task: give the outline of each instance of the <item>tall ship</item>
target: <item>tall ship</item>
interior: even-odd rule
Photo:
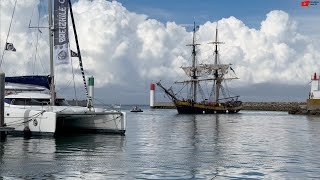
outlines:
[[[179,93],[175,93],[172,88],[165,88],[160,82],[156,83],[165,93],[173,102],[179,114],[204,114],[227,113],[236,113],[240,111],[242,107],[242,101],[238,100],[239,99],[239,95],[232,96],[229,91],[226,82],[227,81],[240,78],[235,76],[234,70],[232,69],[231,64],[221,64],[219,60],[219,56],[218,45],[223,43],[218,41],[218,26],[216,29],[215,37],[215,41],[208,43],[214,46],[214,64],[203,64],[198,62],[197,57],[197,48],[200,44],[196,43],[196,33],[197,27],[194,22],[193,29],[193,33],[192,44],[186,45],[192,47],[192,62],[191,66],[187,67],[181,67],[185,73],[190,79],[182,81],[176,82],[174,83],[181,83],[188,87],[187,97],[180,96]],[[206,95],[202,87],[209,87],[209,91]],[[233,76],[226,76],[230,70],[233,72]]]

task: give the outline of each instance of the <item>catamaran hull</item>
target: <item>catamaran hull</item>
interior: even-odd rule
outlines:
[[[50,112],[41,111],[15,108],[9,107],[11,108],[5,108],[4,121],[6,126],[14,129],[13,133],[15,134],[34,135],[53,135],[56,131],[56,113]]]
[[[125,134],[126,128],[126,113],[117,111],[85,112],[52,112],[44,110],[26,109],[22,108],[12,107],[6,106],[5,110],[5,114],[4,121],[7,127],[14,128],[13,134],[36,135],[54,135],[60,133],[85,132],[108,133]]]
[[[238,113],[241,109],[243,107],[239,106],[235,107],[219,106],[210,106],[201,104],[193,103],[193,104],[188,102],[178,101],[180,102],[175,102],[175,105],[177,110],[179,114],[227,114],[225,113],[231,114]]]
[[[86,112],[88,113],[69,114],[65,113],[65,114],[61,113],[57,114],[57,133],[66,133],[79,132],[108,133],[125,134],[126,126],[126,112],[92,112],[94,113]]]

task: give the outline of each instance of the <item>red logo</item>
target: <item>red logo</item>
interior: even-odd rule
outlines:
[[[310,0],[305,0],[307,1],[302,1],[301,4],[301,6],[306,7],[308,7],[310,2],[308,1]]]

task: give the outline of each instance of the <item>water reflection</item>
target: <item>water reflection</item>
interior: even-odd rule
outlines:
[[[78,134],[76,135],[53,138],[49,137],[33,137],[28,139],[20,137],[8,137],[8,141],[0,143],[0,177],[17,177],[25,179],[31,178],[45,178],[53,176],[54,177],[69,177],[60,174],[65,174],[69,175],[78,172],[78,169],[85,171],[93,167],[97,166],[97,163],[104,164],[103,160],[112,159],[113,163],[116,156],[123,153],[123,149],[125,142],[125,136],[89,135],[84,135]]]
[[[54,174],[54,178],[64,178],[72,176],[80,178],[81,177],[86,177],[107,178],[104,176],[113,171],[116,174],[123,174],[124,172],[121,167],[123,167],[123,162],[125,161],[124,148],[126,140],[126,136],[112,135],[100,135],[95,134],[91,135],[78,135],[63,137],[58,137],[56,140],[56,145],[55,158],[56,166],[63,166],[65,170]],[[112,177],[111,175],[108,177]]]
[[[4,151],[5,147],[6,146],[4,146],[6,141],[4,140],[2,141],[0,141],[0,166],[5,163],[3,161],[4,157],[4,153],[5,149]]]
[[[125,141],[125,136],[114,135],[96,134],[75,134],[77,135],[72,135],[56,137],[55,139],[56,147],[56,154],[62,153],[79,152],[77,151],[86,152],[98,152],[103,150],[112,151],[123,151],[123,149]]]
[[[1,143],[0,147],[1,151],[1,158],[0,171],[1,177],[10,177],[10,176],[23,178],[28,177],[32,177],[40,172],[41,173],[48,167],[50,171],[51,163],[54,159],[53,153],[55,152],[55,146],[54,139],[50,138],[39,138],[25,139],[21,137],[8,136],[7,141]]]
[[[127,152],[133,165],[134,169],[129,167],[129,172],[133,172],[136,178],[145,178],[149,177],[162,179],[168,177],[173,177],[177,176],[181,178],[207,178],[216,176],[219,172],[219,168],[224,167],[227,157],[225,157],[224,152],[232,148],[233,143],[224,142],[228,139],[232,137],[232,133],[229,133],[231,127],[225,128],[231,121],[231,126],[236,126],[232,119],[225,118],[228,116],[223,116],[221,124],[220,119],[220,115],[163,115],[160,117],[153,117],[152,121],[139,117],[140,121],[134,126],[149,128],[149,130],[136,134],[135,140],[131,142],[131,134],[128,134],[128,145],[137,147]],[[221,130],[223,136],[220,138]]]
[[[0,143],[0,177],[18,179],[66,179],[70,178],[79,179],[210,179],[214,178],[227,179],[247,178],[260,179],[301,179],[308,178],[319,179],[320,163],[320,137],[320,120],[314,117],[292,116],[285,113],[271,112],[245,112],[241,114],[229,115],[222,114],[216,115],[179,115],[173,110],[147,110],[140,114],[128,113],[127,136],[93,134],[93,135],[78,134],[53,138],[38,138],[24,139],[20,137],[8,137],[8,141]]]

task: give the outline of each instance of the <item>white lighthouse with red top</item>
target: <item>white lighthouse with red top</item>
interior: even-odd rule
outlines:
[[[308,112],[313,111],[320,111],[320,78],[315,72],[314,74],[311,78],[311,89],[309,94],[309,98],[307,100],[307,108]]]
[[[320,77],[316,75],[318,74],[314,73],[313,77],[310,79],[312,80],[311,83],[311,90],[309,95],[309,99],[320,99]]]
[[[154,107],[155,103],[155,92],[154,94],[155,88],[155,84],[151,83],[150,86],[150,107]]]

